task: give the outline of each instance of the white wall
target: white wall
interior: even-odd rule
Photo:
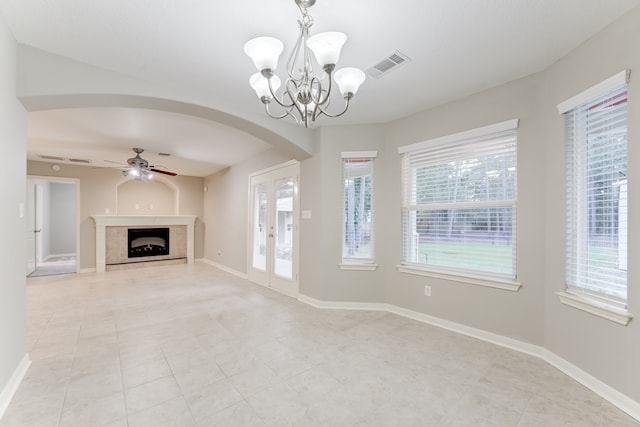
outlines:
[[[7,390],[8,383],[26,353],[25,313],[26,307],[26,283],[25,272],[26,240],[26,217],[20,217],[20,205],[26,207],[26,116],[23,106],[16,100],[16,44],[0,14],[0,149],[4,159],[12,159],[5,162],[0,170],[0,190],[3,200],[0,210],[0,230],[4,243],[9,242],[0,246],[0,399]],[[0,411],[4,402],[0,401]]]

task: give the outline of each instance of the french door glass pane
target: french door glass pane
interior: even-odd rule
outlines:
[[[253,268],[263,271],[266,271],[266,254],[267,218],[267,198],[266,185],[263,183],[259,183],[254,186],[253,193],[255,210],[254,213],[254,224],[255,224],[253,248]]]
[[[275,223],[276,231],[274,236],[275,242],[274,273],[281,277],[291,279],[293,270],[292,256],[293,242],[293,209],[294,181],[294,177],[286,177],[275,180],[276,200],[276,214]]]

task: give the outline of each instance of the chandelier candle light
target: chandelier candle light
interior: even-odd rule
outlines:
[[[307,127],[323,114],[330,117],[339,117],[347,111],[349,102],[365,79],[364,72],[356,68],[346,67],[334,72],[342,48],[347,38],[343,32],[326,32],[311,36],[309,31],[314,19],[308,14],[307,9],[315,4],[316,0],[294,0],[302,14],[302,18],[298,21],[300,32],[296,43],[287,61],[287,69],[288,77],[285,82],[282,95],[278,97],[276,93],[281,84],[280,78],[274,74],[277,67],[279,57],[283,50],[283,43],[274,37],[257,37],[247,42],[244,47],[245,53],[251,58],[259,72],[251,76],[249,83],[265,107],[266,114],[273,118],[279,119],[289,116],[293,117],[297,123]],[[344,107],[341,112],[331,114],[326,110],[329,106],[332,87],[331,79],[332,75],[345,101]],[[310,50],[325,74],[320,78],[313,73]],[[279,115],[274,115],[268,107],[273,99],[284,111]]]

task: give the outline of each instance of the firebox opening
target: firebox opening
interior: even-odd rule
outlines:
[[[169,228],[154,228],[134,229],[130,228],[128,231],[128,258],[154,256],[169,255]]]

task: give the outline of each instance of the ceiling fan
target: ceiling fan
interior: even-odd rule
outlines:
[[[171,176],[176,176],[177,173],[165,169],[165,167],[157,165],[149,165],[149,162],[139,155],[145,151],[141,148],[133,148],[133,150],[136,154],[135,157],[129,158],[127,161],[128,167],[122,171],[123,175],[136,177],[136,179],[140,179],[143,177],[151,178],[153,172]]]

